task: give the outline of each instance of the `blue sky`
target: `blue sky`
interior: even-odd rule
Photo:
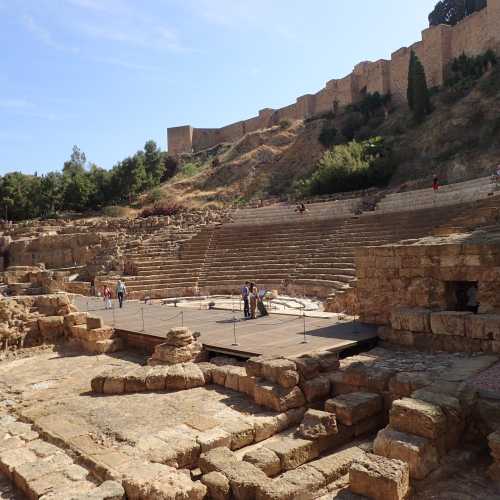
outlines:
[[[320,90],[328,79],[346,76],[359,61],[388,58],[394,50],[417,41],[436,0],[260,0],[0,0],[0,175],[15,170],[30,173],[60,169],[76,143],[86,154],[89,160],[107,168],[139,149],[152,137],[165,150],[167,127],[188,124],[201,127],[216,127],[253,116],[263,107],[280,107],[294,102],[297,96]]]

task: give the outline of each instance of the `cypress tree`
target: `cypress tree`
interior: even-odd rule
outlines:
[[[414,117],[417,122],[421,122],[431,111],[431,106],[429,93],[426,80],[425,70],[417,55],[412,51],[410,59],[408,79],[408,84],[407,97],[409,106],[413,113]]]

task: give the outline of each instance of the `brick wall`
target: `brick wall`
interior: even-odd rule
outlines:
[[[170,153],[176,154],[193,150],[198,151],[215,145],[221,142],[234,142],[246,133],[278,123],[282,119],[303,119],[315,114],[331,111],[335,102],[342,106],[356,102],[364,92],[392,93],[395,104],[405,103],[406,95],[409,59],[411,50],[415,51],[425,66],[429,87],[441,85],[445,79],[447,66],[451,59],[465,53],[469,55],[476,55],[490,48],[500,52],[500,0],[488,0],[488,7],[468,17],[454,27],[446,26],[435,26],[422,31],[422,40],[417,42],[410,47],[404,47],[391,54],[391,60],[381,60],[374,62],[363,62],[357,65],[351,74],[342,79],[329,81],[318,93],[299,97],[296,103],[277,110],[269,109],[262,110],[257,117],[226,126],[220,129],[193,129],[189,126],[168,128],[168,148]]]

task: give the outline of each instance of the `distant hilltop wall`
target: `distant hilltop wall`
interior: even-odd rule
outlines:
[[[298,98],[295,103],[280,109],[264,109],[255,117],[219,128],[200,129],[189,126],[168,128],[168,150],[171,155],[202,150],[223,142],[234,142],[247,133],[274,125],[285,119],[304,119],[313,115],[330,111],[336,106],[344,106],[357,101],[364,94],[378,92],[382,94],[391,93],[394,103],[403,103],[406,99],[408,69],[410,53],[414,50],[424,65],[429,87],[443,85],[448,64],[452,59],[464,53],[470,56],[479,54],[489,49],[500,52],[500,0],[488,0],[488,7],[467,17],[455,26],[442,25],[430,27],[422,32],[422,40],[409,47],[402,48],[393,53],[390,60],[381,60],[374,62],[362,62],[355,67],[353,72],[345,78],[328,81],[325,87],[317,93],[304,95]]]

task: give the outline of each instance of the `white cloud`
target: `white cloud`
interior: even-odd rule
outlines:
[[[77,48],[73,47],[57,42],[54,38],[52,34],[48,29],[36,22],[34,18],[29,15],[25,15],[22,19],[24,25],[27,30],[35,36],[39,41],[52,48],[63,51],[71,52],[75,53],[79,51]]]

